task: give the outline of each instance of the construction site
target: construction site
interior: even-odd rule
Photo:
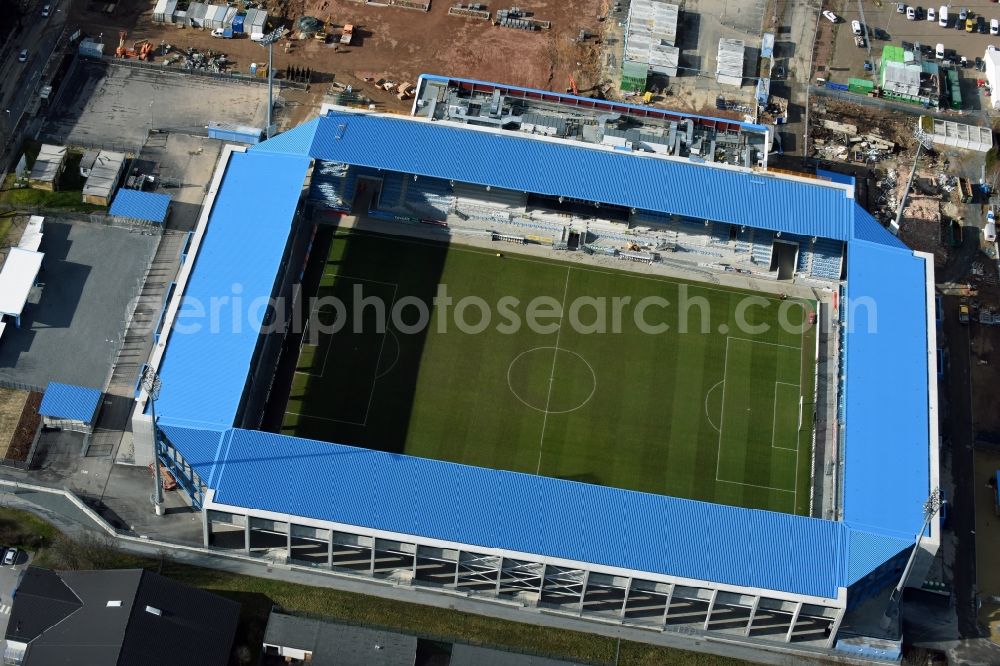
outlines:
[[[528,0],[515,7],[492,5],[487,9],[476,9],[479,5],[457,6],[412,2],[365,3],[346,0],[297,0],[246,4],[246,14],[236,14],[237,5],[211,15],[216,6],[194,3],[179,11],[175,2],[154,3],[150,0],[128,0],[114,5],[93,3],[75,6],[71,15],[85,35],[104,42],[103,54],[145,59],[175,67],[264,77],[268,54],[259,42],[264,32],[285,26],[287,35],[273,47],[274,73],[280,81],[297,72],[296,80],[313,84],[317,94],[350,92],[358,101],[373,103],[389,110],[407,111],[411,102],[406,94],[400,100],[398,87],[427,72],[451,72],[482,80],[501,80],[519,85],[550,89],[569,89],[573,77],[581,93],[590,94],[597,90],[598,36],[606,9],[603,0],[587,0],[569,5]],[[264,23],[252,23],[257,12],[265,16]],[[122,32],[127,33],[121,42],[109,38]],[[394,83],[388,88],[374,84],[378,81]]]

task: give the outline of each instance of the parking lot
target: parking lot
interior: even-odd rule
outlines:
[[[44,387],[50,380],[102,389],[119,343],[119,337],[129,305],[133,288],[142,279],[159,237],[88,223],[46,218],[41,250],[45,255],[39,286],[33,289],[25,308],[20,329],[8,324],[0,349],[0,379]]]
[[[150,128],[168,131],[203,133],[210,120],[263,127],[266,121],[266,85],[226,82],[202,77],[82,60],[73,76],[63,86],[68,91],[48,114],[48,120],[42,129],[42,138],[50,142],[82,146],[114,147],[120,150],[135,150],[142,144]]]
[[[949,53],[953,51],[957,59],[964,55],[971,63],[978,57],[982,57],[988,45],[1000,45],[1000,36],[967,32],[956,28],[960,8],[965,7],[970,11],[974,21],[981,14],[988,25],[991,18],[1000,19],[1000,4],[980,1],[963,5],[954,4],[949,11],[949,28],[940,27],[937,21],[919,20],[908,20],[905,14],[898,13],[894,2],[884,2],[880,8],[868,2],[862,3],[864,16],[859,9],[859,2],[843,1],[839,10],[833,9],[842,20],[836,27],[835,50],[828,63],[816,62],[816,75],[833,82],[844,83],[851,77],[870,78],[874,75],[864,71],[864,62],[869,59],[877,71],[883,45],[889,44],[900,46],[905,41],[913,44],[927,45],[933,50],[940,42]],[[980,93],[976,91],[975,78],[985,78],[983,74],[970,67],[960,71],[965,80],[963,84],[963,98],[966,110],[977,110],[983,107]],[[863,48],[856,47],[850,24],[854,20],[861,21],[868,29],[868,46]],[[925,17],[928,4],[920,7]]]
[[[15,565],[0,565],[0,638],[5,635],[10,616],[13,599],[12,595],[18,584],[23,571],[31,561],[31,553],[19,550]],[[4,642],[0,640],[0,650],[4,646]]]

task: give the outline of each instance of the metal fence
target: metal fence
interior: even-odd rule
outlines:
[[[141,295],[152,268],[160,241],[152,244],[147,258],[145,268],[132,284],[117,289],[114,297],[117,301],[116,310],[122,313],[114,336],[108,339],[109,347],[109,369],[102,387],[106,391],[110,386],[116,369],[119,363],[121,353],[140,300]]]
[[[81,56],[89,59],[101,61],[111,65],[179,75],[190,75],[221,82],[267,85],[268,81],[267,77],[257,77],[234,72],[215,72],[204,70],[179,68],[165,65],[161,61],[157,63],[146,62],[116,58],[112,56],[105,56],[98,58],[90,56]],[[275,78],[273,82],[279,89],[288,88],[303,90],[308,89],[308,84]]]

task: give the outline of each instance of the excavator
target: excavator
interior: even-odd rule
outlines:
[[[151,43],[145,39],[134,41],[131,51],[127,52],[127,55],[136,57],[140,60],[148,60],[152,49]]]
[[[120,41],[115,53],[116,57],[123,58],[127,57],[127,51],[125,46],[125,42],[127,35],[127,31],[122,31],[119,33]]]

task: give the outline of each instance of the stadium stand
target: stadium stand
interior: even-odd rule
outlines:
[[[768,261],[776,232],[800,247],[800,268],[837,282],[845,254],[850,257],[846,290],[839,284],[841,324],[847,323],[848,297],[887,302],[885,327],[836,326],[840,348],[837,409],[844,474],[839,480],[843,502],[838,521],[759,511],[354,448],[244,429],[242,407],[253,396],[257,329],[234,335],[168,335],[164,356],[150,360],[164,379],[157,412],[161,425],[160,456],[171,459],[205,521],[205,546],[211,545],[214,525],[245,531],[244,554],[263,555],[253,536],[265,532],[288,535],[287,558],[295,560],[291,535],[311,534],[330,556],[319,565],[343,570],[337,563],[352,559],[353,573],[421,585],[417,562],[433,559],[447,569],[448,589],[486,585],[474,593],[560,610],[560,599],[572,599],[572,615],[588,615],[587,596],[611,589],[622,599],[615,621],[629,621],[647,599],[656,598],[653,628],[691,622],[685,609],[697,604],[694,633],[710,628],[714,615],[750,611],[728,637],[805,643],[814,648],[835,648],[846,611],[899,578],[905,556],[916,551],[913,584],[926,572],[941,537],[936,526],[915,551],[913,535],[922,523],[922,502],[937,480],[936,388],[927,365],[935,331],[927,330],[927,304],[933,301],[933,265],[894,238],[856,203],[849,185],[645,156],[450,124],[338,110],[249,149],[241,159],[230,159],[216,204],[200,223],[209,229],[187,286],[179,285],[174,301],[240,280],[246,300],[271,295],[282,267],[282,240],[297,228],[296,198],[313,162],[311,198],[348,207],[358,174],[369,170],[383,178],[381,208],[419,210],[438,216],[468,209],[507,228],[561,234],[573,218],[526,214],[519,192],[568,197],[635,209],[628,227],[650,226],[650,238],[672,239],[683,249],[703,255]],[[246,259],[246,225],[245,182],[267,182],[272,170],[282,174],[269,197],[277,224],[264,225],[253,262]],[[155,455],[145,395],[133,417],[137,457]],[[603,252],[633,238],[625,225],[594,224],[594,247]],[[780,618],[777,631],[754,633],[757,609]],[[495,190],[486,198],[476,192],[488,183]],[[690,196],[703,191],[718,192],[716,197]]]

